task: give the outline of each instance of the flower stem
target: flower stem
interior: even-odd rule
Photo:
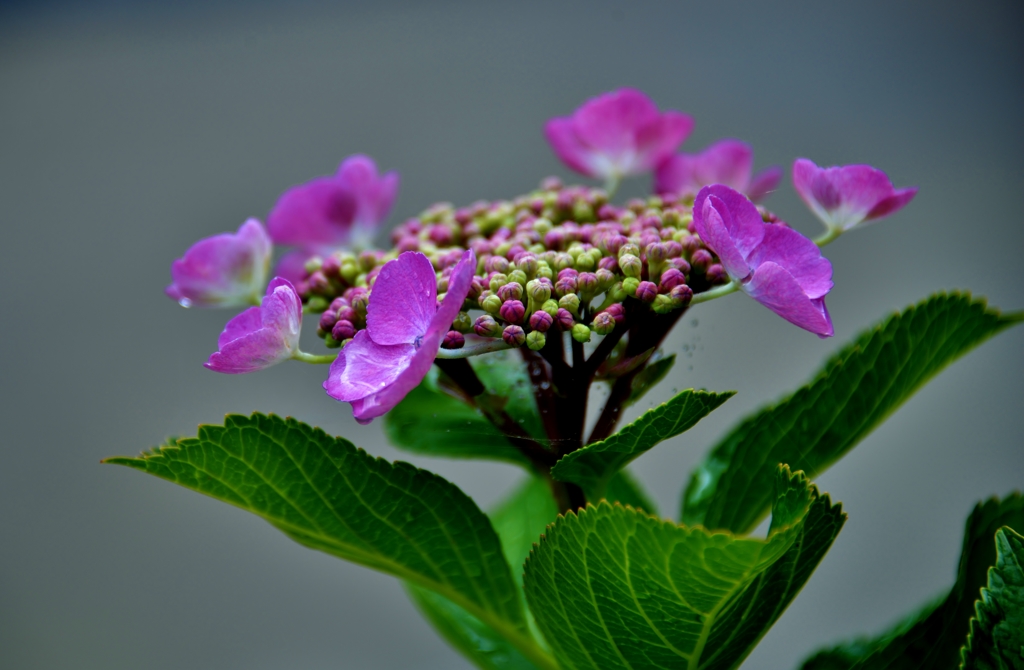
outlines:
[[[337,357],[337,354],[317,355],[297,350],[292,356],[293,359],[303,362],[313,364],[330,364],[334,362]]]
[[[704,302],[730,294],[738,290],[740,286],[735,281],[700,293],[693,294],[690,304],[697,304]]]
[[[823,247],[836,239],[844,232],[841,228],[833,227],[829,227],[824,233],[812,241],[819,247]]]
[[[617,174],[612,174],[607,179],[604,186],[606,192],[609,200],[614,196],[621,182],[621,176]]]
[[[459,359],[513,348],[500,339],[496,339],[491,341],[472,346],[468,346],[458,349],[439,349],[436,358],[441,359]]]

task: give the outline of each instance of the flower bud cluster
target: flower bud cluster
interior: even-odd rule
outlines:
[[[296,286],[310,311],[322,311],[319,332],[329,346],[339,346],[365,326],[367,300],[380,266],[406,251],[425,253],[436,270],[438,301],[443,298],[452,269],[466,249],[474,250],[478,263],[467,300],[444,344],[445,348],[462,348],[466,335],[501,339],[511,346],[541,349],[552,333],[569,332],[576,341],[588,342],[593,334],[607,335],[625,320],[626,304],[664,314],[686,307],[694,295],[730,280],[716,257],[693,231],[692,200],[665,196],[631,200],[622,207],[611,204],[604,190],[578,186],[563,186],[557,178],[548,178],[534,191],[510,201],[479,201],[461,209],[442,202],[398,226],[392,233],[394,248],[389,251],[338,252],[325,259],[315,258],[306,264],[306,277]],[[469,310],[479,310],[480,315],[470,316]]]

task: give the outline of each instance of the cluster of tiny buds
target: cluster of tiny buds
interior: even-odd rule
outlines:
[[[467,248],[474,250],[478,265],[467,300],[441,347],[460,349],[470,334],[483,338],[502,338],[509,346],[542,349],[551,330],[568,332],[579,342],[589,341],[592,333],[605,336],[625,320],[625,301],[634,299],[660,315],[687,307],[694,295],[729,281],[723,266],[692,230],[692,201],[657,196],[629,201],[623,208],[611,205],[604,190],[564,185],[556,178],[547,178],[538,190],[510,201],[480,202],[461,208],[439,203],[397,227],[392,233],[393,249],[386,251],[341,252],[324,259],[312,258],[306,265],[306,277],[297,286],[308,311],[322,312],[318,332],[329,347],[341,346],[366,324],[367,301],[375,278],[384,263],[407,251],[421,252],[430,259],[437,274],[438,301],[444,298],[450,273]],[[485,314],[473,319],[468,310],[480,310]],[[764,221],[777,221],[771,213],[763,212]]]

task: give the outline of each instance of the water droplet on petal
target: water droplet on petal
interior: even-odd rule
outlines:
[[[183,308],[188,308],[192,306],[192,301],[188,298],[182,297],[184,298],[180,298],[178,302],[180,306],[185,307]]]

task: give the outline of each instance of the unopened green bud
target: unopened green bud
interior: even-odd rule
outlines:
[[[553,228],[552,222],[546,218],[538,218],[533,223],[533,227],[534,231],[543,236]]]
[[[516,283],[522,285],[526,285],[528,280],[526,273],[519,269],[517,269],[508,274],[508,279],[509,283]]]
[[[578,316],[578,312],[580,304],[580,299],[574,292],[561,297],[558,302],[558,306],[567,310],[575,316]]]
[[[571,334],[574,340],[582,343],[589,342],[591,338],[591,329],[582,324],[577,324],[572,327]]]
[[[679,307],[668,295],[662,294],[658,294],[651,305],[653,311],[658,314],[665,314],[670,312]]]
[[[599,335],[606,335],[612,332],[616,325],[615,319],[608,312],[602,312],[597,314],[591,325],[592,330]]]
[[[321,269],[323,263],[323,259],[318,256],[314,256],[305,262],[304,268],[307,274],[312,274],[317,271]]]
[[[320,313],[326,310],[329,305],[329,301],[323,296],[311,296],[303,307],[307,313]]]
[[[628,255],[639,256],[639,248],[636,244],[631,242],[627,242],[620,247],[618,254],[620,260],[624,255]]]
[[[360,273],[360,269],[353,260],[342,264],[340,270],[340,275],[348,284],[354,284],[356,278]]]
[[[674,228],[678,228],[682,222],[682,217],[679,211],[674,209],[668,209],[662,213],[662,221],[664,226]]]
[[[614,273],[606,269],[598,269],[595,274],[598,281],[598,291],[605,291],[615,283],[616,279]]]
[[[558,271],[568,268],[572,268],[573,266],[574,260],[570,254],[563,252],[556,254],[554,261],[554,269]]]
[[[492,276],[489,285],[490,290],[496,293],[500,287],[508,283],[508,277],[504,274],[499,273]]]
[[[582,253],[577,256],[574,267],[581,272],[592,272],[597,266],[597,264],[589,253]]]
[[[370,251],[364,251],[359,254],[358,261],[359,265],[363,272],[368,272],[377,265],[377,257],[375,253]]]
[[[449,281],[448,277],[443,276],[436,279],[437,286],[437,294],[446,293],[448,289]]]
[[[539,259],[538,263],[538,267],[536,273],[536,278],[544,278],[551,279],[554,277],[554,273],[552,269],[548,263]]]
[[[550,287],[547,283],[536,280],[532,280],[526,284],[527,293],[530,299],[537,302],[538,304],[542,304],[549,299],[551,295],[551,291]]]
[[[342,346],[342,342],[334,339],[330,333],[326,333],[323,339],[324,343],[327,348],[338,348]]]
[[[461,333],[469,333],[472,329],[473,320],[467,312],[461,311],[456,317],[451,328]]]
[[[546,337],[544,333],[537,331],[533,331],[526,335],[526,344],[529,349],[536,351],[543,349],[546,344]]]
[[[628,278],[634,278],[639,279],[642,272],[642,262],[638,256],[630,254],[620,255],[618,262],[621,272]]]
[[[557,316],[558,311],[559,307],[559,303],[553,299],[549,299],[544,302],[541,306],[541,310],[547,313],[553,317],[553,318]]]
[[[594,211],[590,204],[584,200],[577,200],[573,206],[573,216],[577,222],[589,222],[595,219]]]
[[[503,302],[499,296],[493,294],[489,296],[481,303],[481,307],[487,312],[491,314],[497,314],[502,306]]]
[[[516,268],[524,273],[526,278],[535,277],[538,266],[538,262],[536,258],[532,256],[527,256],[518,261]]]
[[[640,283],[640,279],[633,277],[628,277],[622,281],[622,289],[625,291],[626,295],[633,296],[635,295]]]
[[[579,242],[573,242],[565,251],[573,258],[574,262],[584,250],[583,245]]]
[[[495,249],[495,254],[501,256],[506,256],[512,245],[510,242],[504,242]]]
[[[616,282],[607,290],[610,301],[616,303],[620,303],[626,299],[627,293],[623,285],[623,282]]]

